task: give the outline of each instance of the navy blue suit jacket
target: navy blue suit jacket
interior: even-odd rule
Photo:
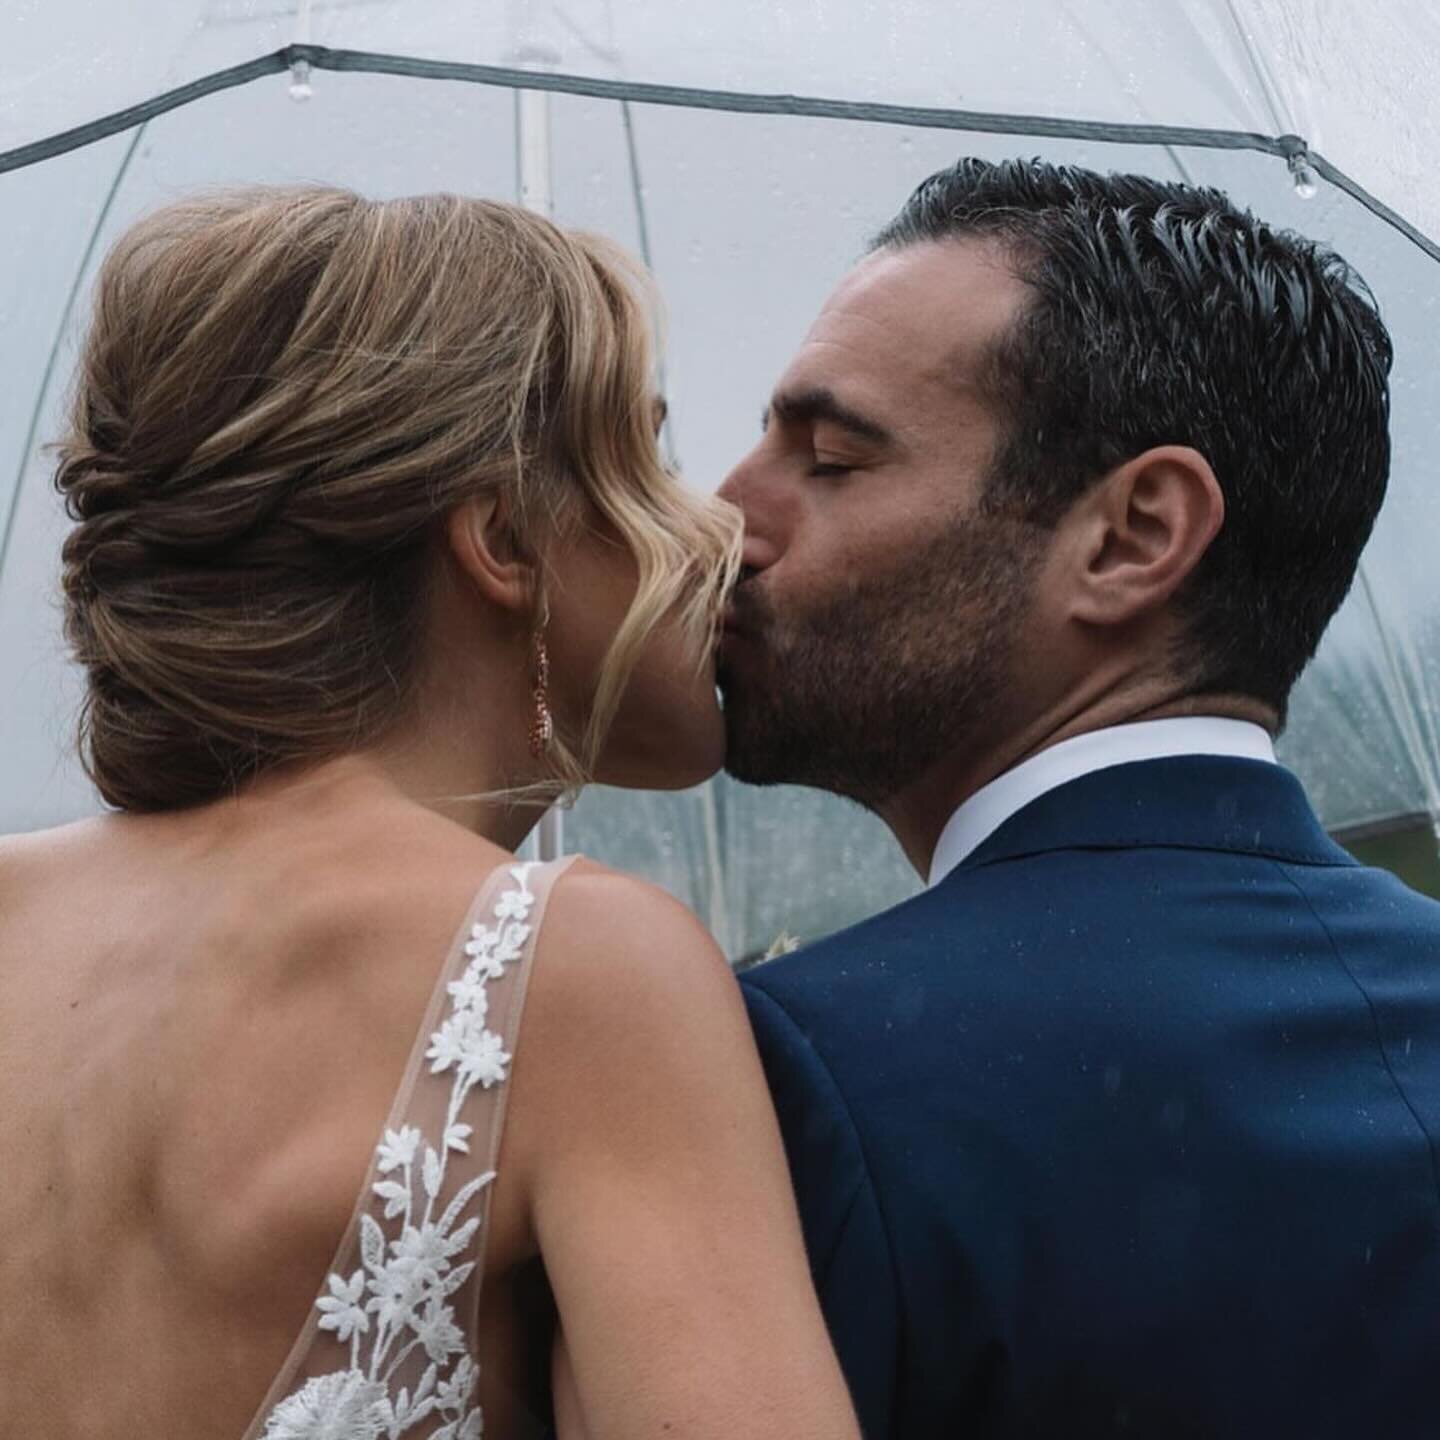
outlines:
[[[1363,1438],[1440,1436],[1440,908],[1385,873],[1362,867],[1327,838],[1291,773],[1256,761],[1190,757],[1117,766],[1059,787],[1020,811],[934,889],[840,935],[746,973],[743,985],[785,1137],[817,1286],[868,1440],[944,1440],[996,1436]]]

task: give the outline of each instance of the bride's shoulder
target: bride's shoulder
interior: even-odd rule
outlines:
[[[0,834],[0,881],[11,875],[23,876],[31,870],[48,863],[65,862],[81,854],[93,845],[99,825],[96,819],[90,818],[40,830]]]
[[[576,1074],[592,1082],[643,1055],[652,1068],[672,1044],[747,1043],[749,1034],[741,993],[723,953],[700,920],[683,904],[652,883],[583,859],[574,861],[552,890],[538,941],[526,1022],[527,1045],[547,1055],[545,1071],[559,1091]]]
[[[23,916],[27,927],[31,922],[29,911],[52,909],[61,896],[74,896],[76,876],[90,876],[102,822],[92,817],[47,829],[0,835],[0,921],[14,921]]]
[[[696,1175],[705,1175],[712,1160],[695,1160],[702,1136],[741,1127],[753,1142],[767,1144],[773,1123],[741,991],[719,947],[696,916],[663,890],[635,877],[577,860],[552,888],[542,922],[519,1041],[507,1144],[511,1181],[530,1196],[544,1244],[560,1244],[562,1264],[569,1230],[584,1235],[589,1222],[575,1208],[625,1197],[620,1209],[634,1218],[630,1200],[649,1191],[650,1181],[688,1155]]]
[[[543,966],[554,978],[553,983],[585,993],[600,987],[609,990],[661,986],[672,991],[734,983],[730,968],[710,933],[691,910],[665,890],[645,880],[581,857],[573,861],[550,898],[542,941]]]

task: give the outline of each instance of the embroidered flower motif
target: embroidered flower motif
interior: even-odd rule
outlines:
[[[515,923],[506,926],[495,949],[493,958],[495,962],[502,965],[519,959],[523,951],[524,942],[528,938],[531,926]]]
[[[425,1056],[432,1061],[431,1074],[442,1073],[454,1065],[457,1070],[457,1083],[468,1085],[478,1082],[487,1088],[506,1079],[506,1066],[511,1058],[503,1049],[502,1037],[486,1029],[482,1020],[474,1012],[460,1011],[443,1022],[441,1028],[432,1034],[430,1047]]]
[[[398,1436],[412,1428],[439,1408],[439,1398],[434,1394],[438,1373],[437,1366],[432,1363],[426,1370],[412,1398],[408,1388],[402,1388],[393,1400],[387,1397],[379,1403],[379,1410],[388,1436]]]
[[[433,1224],[427,1223],[420,1227],[406,1226],[399,1239],[391,1243],[392,1260],[389,1269],[407,1274],[418,1289],[439,1287],[450,1265],[450,1260],[459,1247]]]
[[[486,1029],[487,984],[523,955],[534,897],[527,884],[529,864],[510,867],[514,885],[502,891],[492,910],[495,926],[475,925],[463,950],[471,959],[459,979],[447,983],[451,1009],[429,1038],[430,1075],[450,1074],[451,1093],[438,1147],[413,1124],[385,1130],[376,1150],[377,1179],[371,1189],[386,1222],[399,1219],[399,1234],[390,1234],[372,1212],[361,1212],[359,1239],[363,1267],[348,1278],[332,1273],[316,1305],[322,1314],[317,1327],[350,1346],[350,1367],[310,1380],[270,1411],[264,1433],[265,1440],[395,1440],[432,1416],[431,1440],[481,1440],[484,1417],[473,1401],[478,1375],[456,1316],[454,1297],[474,1272],[475,1262],[454,1263],[472,1243],[481,1219],[464,1214],[494,1177],[493,1171],[473,1177],[444,1202],[444,1180],[451,1153],[469,1154],[473,1126],[459,1119],[464,1101],[476,1084],[487,1088],[506,1080],[509,1061],[502,1036]],[[394,1388],[402,1364],[418,1347],[430,1363],[414,1389]]]
[[[323,1313],[318,1325],[320,1329],[335,1330],[338,1341],[347,1342],[355,1332],[365,1333],[369,1327],[369,1319],[361,1303],[366,1287],[366,1276],[363,1269],[355,1272],[347,1283],[339,1275],[331,1274],[327,1281],[330,1294],[319,1299],[316,1305]]]
[[[443,1365],[451,1356],[463,1352],[465,1345],[464,1335],[453,1321],[453,1307],[444,1304],[433,1295],[427,1303],[423,1318],[411,1321],[411,1326],[432,1362]]]
[[[792,953],[799,949],[802,943],[798,937],[794,936],[786,929],[782,929],[765,952],[763,960],[771,960]]]
[[[474,1410],[457,1426],[447,1426],[435,1432],[431,1440],[481,1440],[483,1433],[483,1421],[479,1410]]]
[[[473,974],[481,980],[493,980],[501,978],[504,972],[504,963],[497,955],[493,947],[488,947],[473,959],[467,974]]]
[[[377,1324],[383,1329],[392,1328],[414,1310],[421,1297],[420,1289],[412,1270],[404,1266],[386,1265],[371,1276],[367,1283],[373,1294],[366,1307],[377,1314]]]
[[[503,1051],[503,1037],[484,1029],[475,1039],[463,1061],[466,1074],[488,1089],[506,1079],[506,1068],[512,1056]]]
[[[378,1149],[378,1169],[380,1173],[388,1173],[399,1167],[411,1164],[422,1138],[419,1128],[411,1126],[404,1126],[397,1132],[386,1128],[383,1139]]]
[[[379,1408],[385,1394],[384,1385],[353,1368],[310,1379],[300,1391],[280,1403],[270,1415],[264,1432],[265,1440],[380,1440],[384,1423]]]
[[[381,1181],[372,1186],[373,1194],[386,1201],[384,1217],[389,1220],[405,1212],[410,1206],[411,1194],[408,1184],[391,1181]]]
[[[482,923],[476,923],[471,929],[471,939],[464,947],[465,954],[474,957],[489,953],[499,941],[500,928],[489,929]]]
[[[494,918],[498,920],[516,920],[523,921],[527,916],[534,898],[525,886],[522,880],[518,888],[506,890],[498,899],[493,910]]]
[[[483,1020],[488,1012],[488,998],[486,987],[488,976],[476,967],[470,966],[459,980],[450,982],[447,988],[457,1009],[469,1010]]]
[[[438,1405],[444,1410],[461,1409],[467,1406],[478,1381],[478,1368],[469,1356],[465,1356],[456,1365],[449,1379],[440,1384],[437,1394]]]
[[[426,1053],[426,1058],[432,1060],[431,1073],[438,1074],[462,1063],[473,1040],[473,1034],[477,1027],[470,1012],[459,1012],[443,1021],[439,1030],[432,1033],[430,1046]],[[483,1023],[477,1028],[483,1031]]]

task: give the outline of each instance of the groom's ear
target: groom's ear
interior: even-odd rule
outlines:
[[[450,514],[446,523],[447,542],[460,571],[488,601],[507,611],[520,612],[529,608],[535,594],[536,568],[532,557],[527,555],[516,539],[510,508],[502,496],[477,496],[460,504]]]
[[[1188,446],[1160,446],[1149,450],[1115,468],[1082,497],[1064,523],[1071,534],[1073,566],[1072,617],[1083,623],[1112,626],[1135,620],[1164,606],[1193,572],[1224,523],[1224,494],[1205,456]]]

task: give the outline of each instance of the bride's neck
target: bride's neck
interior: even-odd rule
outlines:
[[[375,744],[316,762],[299,762],[265,772],[244,786],[235,803],[278,819],[281,811],[297,807],[308,815],[376,812],[408,800],[512,852],[538,821],[546,805],[542,797],[520,798],[542,776],[528,749],[529,697],[521,665],[474,663],[470,663],[437,670],[419,688],[403,719]]]
[[[542,777],[528,753],[527,733],[522,726],[519,745],[499,723],[487,733],[478,728],[460,727],[449,730],[424,724],[408,734],[398,734],[362,758],[393,790],[478,835],[514,852],[546,809],[546,800],[524,793]]]
[[[306,824],[320,820],[339,825],[385,824],[384,815],[397,816],[399,807],[410,805],[424,808],[507,850],[516,851],[545,808],[542,802],[522,804],[503,793],[526,782],[529,776],[506,776],[504,767],[475,754],[469,767],[439,750],[429,734],[422,743],[397,744],[398,736],[383,746],[354,751],[318,762],[283,766],[257,776],[232,797],[217,803],[223,808],[222,825],[229,827],[248,813],[248,822],[272,830],[285,826],[287,816]]]
[[[456,614],[438,614],[426,641],[431,663],[422,666],[417,690],[402,719],[381,742],[357,758],[411,800],[510,850],[516,849],[543,814],[545,800],[533,796],[524,802],[516,797],[544,777],[529,750],[529,734],[533,704],[526,653],[505,625],[487,624],[461,607]]]
[[[380,738],[360,748],[319,760],[297,762],[267,770],[244,785],[232,803],[269,828],[290,814],[312,820],[323,813],[336,823],[365,823],[362,814],[381,814],[405,801],[418,805],[512,852],[518,847],[546,809],[545,795],[533,793],[544,772],[530,754],[529,735],[533,709],[526,637],[504,618],[449,594],[448,603],[437,605],[420,643],[424,651],[401,715]]]

